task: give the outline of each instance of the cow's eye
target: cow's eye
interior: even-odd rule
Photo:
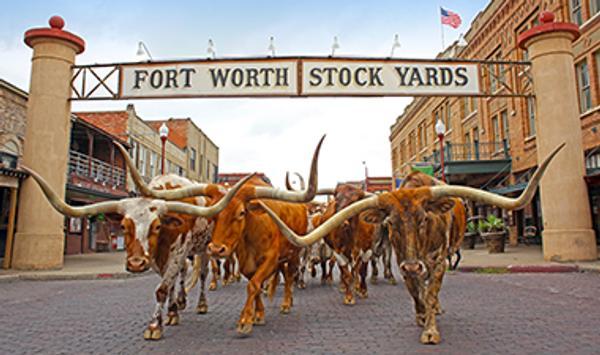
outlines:
[[[243,218],[245,216],[246,212],[243,208],[239,213],[238,218]]]
[[[161,225],[159,224],[157,225],[155,225],[154,229],[155,231],[159,231],[161,227]]]

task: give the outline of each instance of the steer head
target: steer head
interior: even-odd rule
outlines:
[[[387,199],[381,199],[382,209],[372,209],[365,212],[362,216],[365,221],[385,225],[399,260],[402,260],[400,264],[400,270],[404,276],[428,278],[434,265],[445,260],[444,253],[446,249],[445,234],[447,221],[445,215],[454,205],[454,199],[447,197],[433,199],[428,188],[395,190]]]
[[[126,254],[126,270],[135,273],[146,271],[151,266],[159,267],[163,264],[158,253],[161,245],[171,245],[174,241],[176,236],[187,233],[193,226],[196,216],[182,214],[170,213],[166,207],[164,201],[144,198],[133,198],[122,201],[123,215],[121,226],[125,240]],[[204,198],[198,197],[195,205],[205,206]],[[194,201],[185,201],[190,204]]]
[[[308,188],[306,190],[298,191],[291,191],[281,190],[274,188],[256,176],[246,184],[232,200],[226,208],[220,213],[216,219],[211,242],[208,246],[209,253],[214,256],[223,257],[228,257],[237,247],[247,231],[247,225],[250,219],[262,218],[268,221],[269,217],[265,215],[263,209],[257,204],[258,199],[267,199],[290,202],[298,202],[303,203],[311,201],[314,197],[317,191],[317,183],[318,175],[317,166],[320,149],[325,136],[319,141],[312,158]],[[219,199],[219,193],[209,196],[214,199]]]

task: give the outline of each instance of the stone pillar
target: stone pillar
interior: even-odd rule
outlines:
[[[32,168],[44,177],[55,191],[62,197],[65,193],[65,189],[70,138],[71,91],[70,84],[75,56],[84,51],[85,43],[81,38],[69,32],[62,30],[65,21],[57,15],[49,20],[50,28],[37,28],[26,31],[24,42],[33,49],[31,76],[27,112],[27,126],[23,159],[23,165]],[[51,207],[39,188],[30,178],[23,182],[20,194],[17,229],[14,246],[12,266],[17,269],[50,269],[61,268],[63,264],[64,236],[64,218]]]
[[[540,24],[519,36],[519,45],[528,51],[532,63],[531,71],[536,99],[536,140],[538,161],[542,161],[555,147],[564,142],[566,146],[555,158],[541,182],[541,203],[544,223],[543,240],[544,260],[559,261],[597,260],[597,251],[594,232],[592,228],[590,207],[587,189],[584,179],[585,171],[580,116],[578,101],[572,42],[579,37],[579,29],[575,24],[554,22],[554,13],[544,11],[540,16]]]

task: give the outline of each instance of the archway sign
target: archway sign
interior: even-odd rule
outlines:
[[[108,100],[162,98],[269,97],[368,96],[483,96],[516,97],[531,96],[531,81],[528,75],[530,63],[510,61],[439,60],[376,58],[326,57],[267,57],[263,58],[242,58],[206,59],[186,61],[170,61],[82,65],[74,66],[73,77],[71,84],[73,92],[72,100]],[[493,80],[497,90],[502,86],[507,89],[490,92],[485,80]]]
[[[51,187],[61,196],[65,190],[72,100],[117,100],[126,99],[226,97],[448,96],[529,97],[535,92],[536,112],[536,147],[539,161],[562,142],[568,143],[541,181],[541,197],[544,214],[543,247],[545,260],[595,260],[597,256],[585,183],[582,177],[585,172],[572,44],[579,36],[579,26],[570,23],[556,22],[553,13],[542,12],[539,24],[519,35],[519,46],[528,52],[531,62],[438,59],[434,60],[383,58],[317,57],[299,56],[293,57],[232,58],[82,65],[74,65],[76,56],[85,50],[85,40],[64,29],[65,21],[58,16],[52,16],[47,27],[29,29],[23,39],[33,51],[23,163],[45,177]],[[52,210],[34,182],[24,181],[19,196],[19,215],[13,254],[13,267],[23,269],[49,269],[62,267],[64,243],[63,217]],[[564,198],[563,190],[569,192],[568,198]]]

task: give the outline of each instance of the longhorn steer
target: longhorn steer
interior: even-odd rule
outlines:
[[[292,302],[292,288],[299,263],[299,255],[300,249],[287,241],[272,220],[264,212],[257,203],[261,198],[296,232],[305,233],[307,229],[307,207],[304,203],[312,200],[316,192],[317,168],[318,155],[324,136],[319,143],[313,156],[308,190],[301,192],[284,191],[272,188],[259,178],[254,178],[245,185],[216,219],[212,240],[208,247],[212,256],[226,257],[235,251],[239,260],[241,274],[249,279],[247,287],[247,299],[238,322],[237,331],[240,336],[245,336],[251,333],[253,324],[261,325],[265,323],[264,306],[261,297],[262,284],[271,277],[276,280],[279,272],[283,273],[285,281],[284,297],[281,307],[281,313],[289,313]],[[271,284],[270,294],[273,296],[275,281]],[[217,194],[214,198],[221,197]]]
[[[155,293],[157,303],[152,320],[143,334],[145,339],[160,339],[162,335],[162,309],[169,295],[169,311],[166,325],[176,325],[179,320],[177,309],[185,306],[184,280],[187,267],[185,259],[192,251],[202,255],[211,232],[206,218],[211,217],[222,210],[249,177],[240,182],[217,203],[210,207],[203,207],[206,201],[203,197],[187,199],[187,203],[154,199],[150,197],[128,198],[117,201],[108,201],[80,207],[73,207],[65,203],[49,186],[42,177],[32,170],[23,167],[34,178],[53,207],[63,215],[77,217],[94,215],[102,213],[117,213],[123,215],[122,224],[127,252],[126,269],[131,272],[142,272],[151,267],[162,277]],[[190,189],[186,195],[181,188],[167,191],[156,191],[142,183],[137,171],[132,171],[132,176],[145,196],[172,194],[180,193],[179,199],[199,194],[198,191],[203,192],[215,190],[220,191],[220,186],[209,184],[192,184],[186,187]],[[153,186],[174,187],[173,180],[180,184],[184,181],[179,177],[158,177]],[[206,312],[206,300],[202,291],[197,309],[201,313]],[[174,292],[174,286],[179,274],[181,289],[176,299]],[[132,165],[124,148],[117,144],[122,151],[128,164]]]
[[[456,269],[461,258],[460,249],[463,240],[466,227],[466,210],[464,204],[460,198],[454,198],[454,207],[446,213],[446,219],[448,220],[449,228],[447,232],[448,236],[448,259],[451,269]],[[400,186],[400,188],[413,188],[427,186],[445,185],[445,183],[428,175],[418,171],[413,171],[406,177]],[[456,254],[457,258],[456,263],[452,264],[452,256]]]
[[[552,159],[565,144],[558,146],[542,163],[519,198],[508,198],[470,187],[446,185],[430,186],[415,188],[406,188],[363,199],[338,212],[308,235],[300,237],[286,226],[284,222],[263,203],[263,207],[274,220],[288,239],[299,246],[309,245],[325,237],[346,220],[355,216],[363,211],[370,210],[365,218],[372,221],[380,222],[387,218],[392,234],[391,239],[397,254],[398,262],[408,290],[414,300],[417,324],[424,328],[419,341],[425,344],[437,344],[442,340],[435,319],[438,303],[438,295],[446,265],[445,259],[448,252],[448,239],[447,234],[449,223],[445,216],[454,206],[456,196],[493,205],[510,210],[523,208],[532,200],[543,173]]]

